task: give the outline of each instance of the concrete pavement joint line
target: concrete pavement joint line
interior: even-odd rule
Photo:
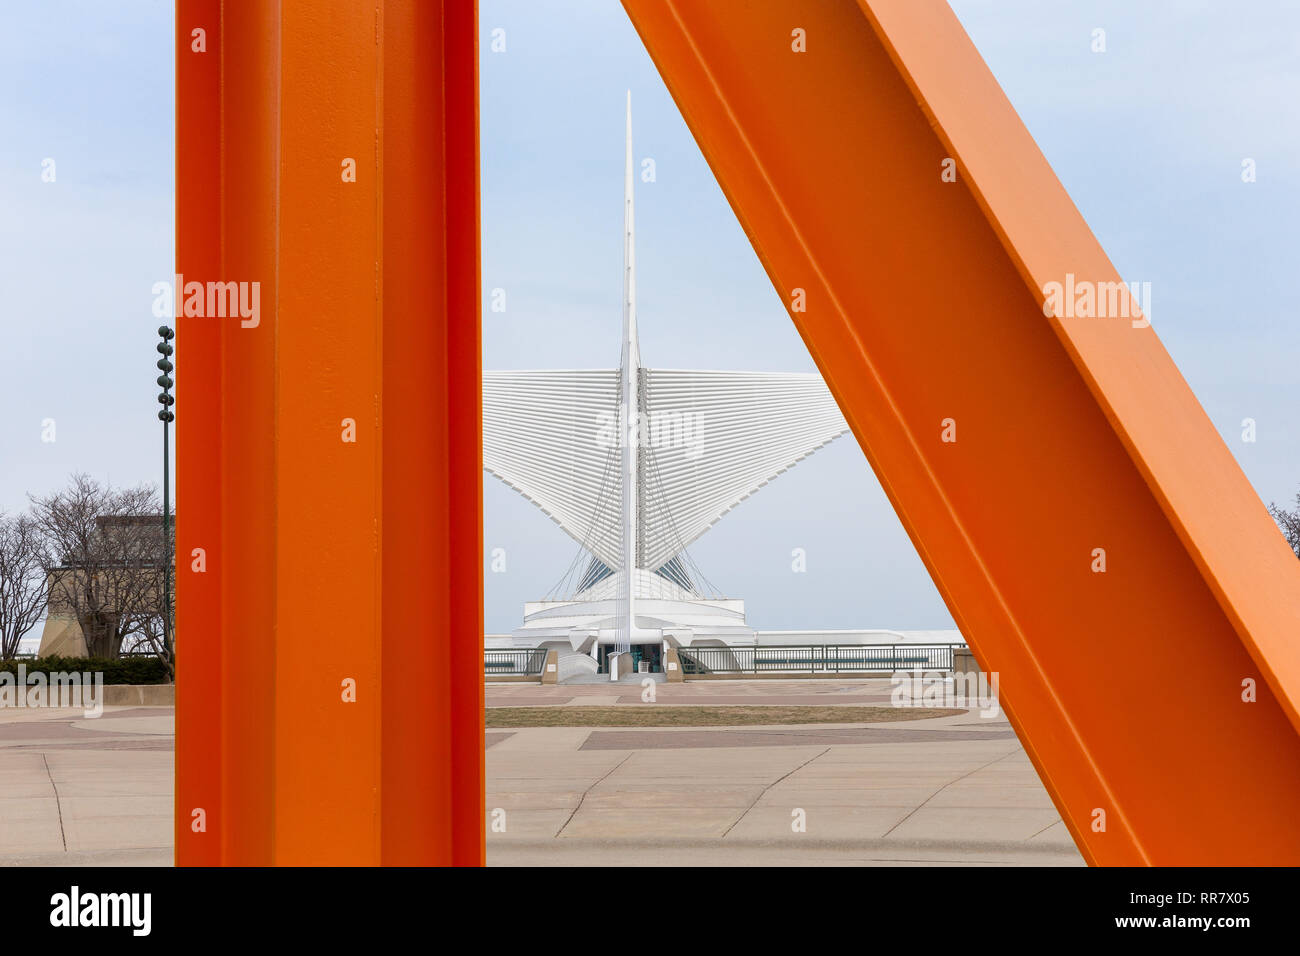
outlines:
[[[1063,818],[1058,818],[1058,819],[1050,823],[1041,829],[1032,834],[1026,838],[1026,842],[1057,825],[1059,823],[1063,823]]]
[[[941,793],[954,784],[1021,751],[1018,745],[1017,748],[981,766],[975,768],[942,785],[924,801],[899,820],[882,835],[882,839],[886,838],[913,815],[924,807]]]
[[[42,753],[42,758],[56,801],[56,807],[58,815],[62,843],[64,852],[67,852],[67,844],[61,808],[61,801],[56,784],[52,776],[52,772],[49,766],[47,755]]]
[[[587,795],[597,786],[629,760],[635,751],[628,753],[622,760],[590,785],[583,793],[574,809],[563,825],[555,834],[555,838],[558,838],[563,831],[577,814],[583,804]]]
[[[772,788],[830,751],[832,747],[828,746],[824,750],[810,758],[781,777],[764,787],[758,795],[727,828],[720,838],[725,838],[743,818],[762,798]]]

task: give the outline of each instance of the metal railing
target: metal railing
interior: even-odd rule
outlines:
[[[505,650],[484,650],[484,675],[513,675],[536,676],[541,675],[548,651],[544,648],[537,649]]]
[[[897,670],[918,670],[951,671],[953,664],[953,650],[965,645],[924,645],[892,644],[888,645],[800,645],[753,647],[721,646],[698,646],[679,648],[677,652],[685,675],[767,673],[856,673],[873,672],[890,673]]]

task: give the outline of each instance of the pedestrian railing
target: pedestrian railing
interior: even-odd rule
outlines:
[[[548,651],[544,648],[538,649],[506,650],[484,650],[484,675],[508,675],[541,676]]]
[[[677,650],[684,675],[772,673],[841,673],[892,672],[898,670],[922,670],[951,671],[953,663],[953,649],[964,645],[894,645],[802,645],[757,647],[713,646],[684,647]]]

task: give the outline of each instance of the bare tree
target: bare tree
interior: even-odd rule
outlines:
[[[0,659],[10,660],[17,654],[22,637],[39,621],[45,612],[48,592],[48,579],[42,561],[43,552],[40,534],[30,515],[9,516],[0,512]]]
[[[123,652],[144,652],[158,657],[165,664],[170,679],[175,681],[174,587],[171,592],[171,606],[165,610],[168,616],[164,627],[162,600],[164,591],[160,574],[154,579],[158,591],[155,600],[144,604],[141,609],[143,613],[136,626],[127,629],[122,648]]]
[[[1296,511],[1288,511],[1272,503],[1269,508],[1270,513],[1282,531],[1293,551],[1300,557],[1300,492],[1296,497]]]
[[[125,638],[143,631],[146,620],[161,613],[162,574],[165,551],[162,538],[160,506],[154,488],[147,484],[120,489],[99,483],[85,474],[74,474],[65,490],[32,499],[34,519],[44,540],[43,565],[48,577],[50,613],[64,612],[78,620],[90,657],[117,658]]]

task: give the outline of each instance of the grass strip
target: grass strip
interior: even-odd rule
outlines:
[[[721,727],[734,726],[871,723],[918,720],[964,714],[965,709],[912,707],[868,706],[771,705],[765,706],[703,706],[642,703],[613,706],[561,706],[491,707],[486,710],[486,727],[490,729],[540,727]]]

